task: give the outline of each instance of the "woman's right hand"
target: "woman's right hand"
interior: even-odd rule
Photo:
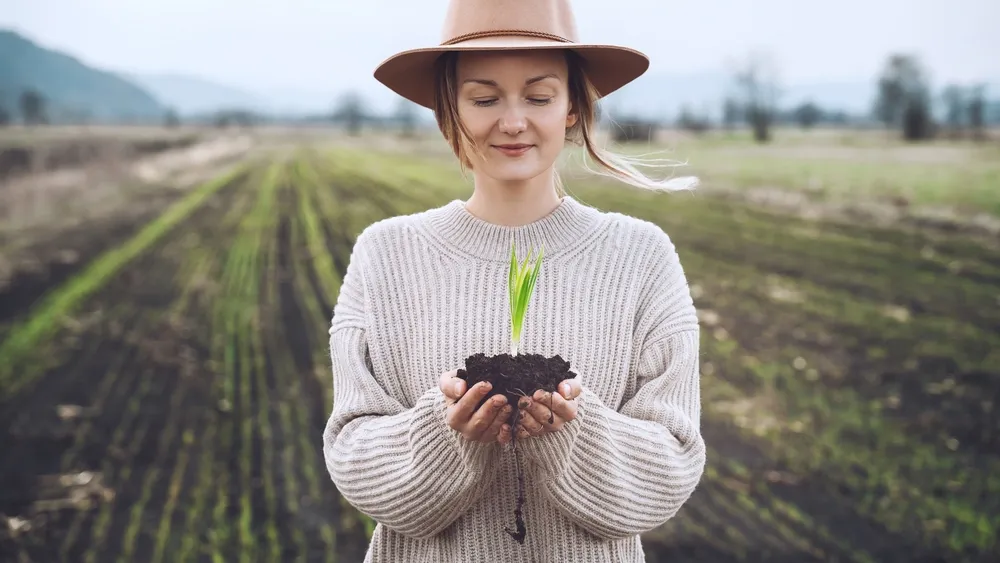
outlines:
[[[485,382],[479,383],[466,393],[466,381],[457,377],[457,369],[442,374],[439,384],[448,404],[446,416],[446,423],[469,440],[484,443],[497,442],[503,436],[509,436],[510,428],[506,423],[511,413],[511,406],[507,404],[506,396],[497,394],[487,401],[476,411],[476,406],[490,391],[491,387]]]

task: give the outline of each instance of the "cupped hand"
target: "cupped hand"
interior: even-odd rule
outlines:
[[[511,428],[506,423],[512,410],[505,396],[499,394],[492,397],[477,409],[479,402],[490,392],[491,386],[486,382],[482,382],[467,390],[465,381],[457,376],[457,369],[442,374],[439,382],[439,386],[446,398],[447,408],[446,421],[449,426],[470,441],[485,443],[500,441],[505,428],[508,436]]]
[[[559,393],[552,393],[539,389],[530,397],[522,397],[519,401],[520,412],[517,430],[517,439],[521,439],[540,436],[561,430],[566,423],[575,419],[578,411],[577,397],[582,393],[582,386],[577,378],[562,381],[557,388]],[[510,442],[510,432],[500,435],[499,441],[504,444]]]

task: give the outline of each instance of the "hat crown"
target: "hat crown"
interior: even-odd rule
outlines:
[[[503,35],[525,35],[567,42],[578,42],[575,20],[568,0],[451,0],[448,9],[442,33],[442,45],[459,43],[465,40],[483,37]]]

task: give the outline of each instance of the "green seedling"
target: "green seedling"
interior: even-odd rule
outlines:
[[[512,242],[508,283],[510,312],[512,328],[511,337],[511,356],[517,356],[521,338],[525,313],[539,273],[544,251],[544,246],[540,249],[533,268],[529,270],[528,266],[530,258],[530,254],[519,267],[515,251],[515,246]]]

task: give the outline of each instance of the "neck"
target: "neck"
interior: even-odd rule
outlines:
[[[515,225],[503,225],[485,220],[470,212],[460,199],[454,199],[444,206],[426,211],[417,225],[430,240],[441,248],[467,256],[509,266],[512,243],[516,246],[516,253],[522,259],[528,256],[529,250],[544,248],[545,261],[557,260],[560,255],[572,252],[600,234],[608,223],[604,214],[595,208],[583,205],[567,194],[552,211],[532,221]]]
[[[508,182],[488,177],[483,174],[476,172],[474,176],[474,191],[465,204],[465,209],[486,222],[504,226],[523,226],[547,215],[560,204],[560,198],[556,192],[553,168],[525,181]]]

